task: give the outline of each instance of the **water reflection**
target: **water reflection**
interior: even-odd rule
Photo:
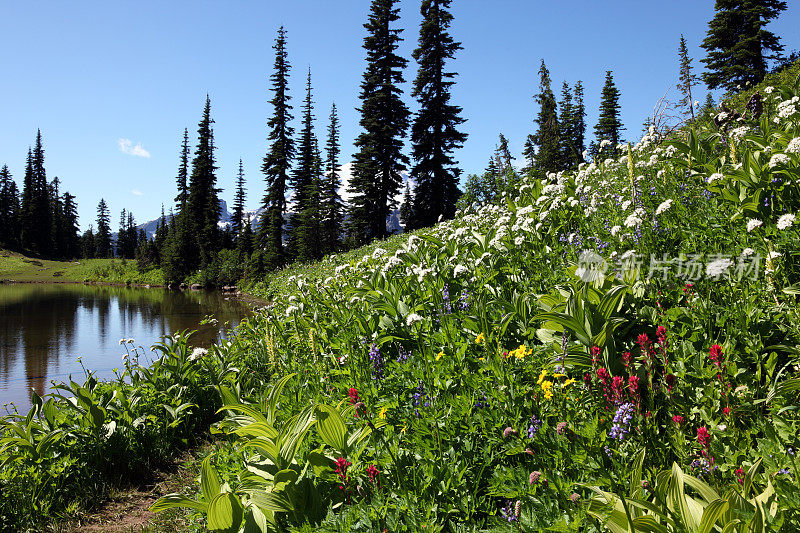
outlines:
[[[41,394],[45,393],[51,380],[64,381],[70,374],[82,380],[83,372],[78,358],[99,377],[112,377],[114,368],[120,367],[124,348],[118,344],[120,338],[134,338],[137,345],[148,347],[165,335],[184,329],[197,329],[191,344],[206,346],[219,339],[224,333],[223,327],[227,322],[232,326],[249,313],[248,305],[217,292],[187,292],[121,287],[73,285],[0,284],[0,405],[13,402],[23,410],[29,406],[28,396],[31,387]],[[199,325],[205,315],[214,315],[220,325]]]

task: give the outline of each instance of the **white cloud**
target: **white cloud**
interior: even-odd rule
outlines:
[[[137,189],[134,189],[130,192],[134,195],[138,196],[142,196],[145,194]]]
[[[137,142],[134,146],[133,143],[130,139],[120,138],[118,141],[119,148],[123,153],[139,157],[150,158],[150,153],[142,147],[141,143]]]

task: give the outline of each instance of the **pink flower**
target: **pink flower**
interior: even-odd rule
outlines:
[[[722,361],[723,355],[722,346],[715,344],[710,347],[709,352],[709,358],[716,366],[720,367]]]
[[[729,416],[731,412],[731,411],[730,407],[727,406],[723,408],[723,413],[727,416]]]
[[[676,376],[673,374],[667,374],[665,377],[665,381],[667,388],[668,393],[672,393],[676,383]]]
[[[623,361],[626,368],[628,368],[631,362],[631,352],[629,351],[624,351],[622,355]]]
[[[514,436],[518,435],[518,432],[514,429],[510,427],[506,427],[503,433],[504,438],[509,438],[510,436]]]
[[[702,426],[697,429],[697,439],[701,446],[707,449],[710,443],[711,437],[709,432],[705,426]]]
[[[745,471],[740,467],[735,470],[735,473],[737,477],[738,483],[743,484],[745,473]]]
[[[367,473],[370,483],[376,483],[380,474],[380,472],[377,467],[371,464],[367,469]]]
[[[678,426],[682,426],[683,425],[685,421],[684,417],[683,417],[679,415],[674,415],[672,418],[673,422]]]
[[[539,480],[541,476],[541,472],[537,470],[532,472],[531,473],[529,477],[529,484],[536,484]]]
[[[353,404],[357,403],[360,400],[359,395],[357,389],[353,387],[351,387],[348,392],[348,394],[350,399],[350,403]]]

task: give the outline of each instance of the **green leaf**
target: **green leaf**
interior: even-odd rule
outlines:
[[[290,501],[285,495],[280,492],[269,492],[257,489],[247,491],[247,493],[250,497],[253,504],[266,511],[283,512],[287,512],[293,510],[293,507]]]
[[[721,499],[717,499],[709,503],[703,513],[699,528],[698,533],[710,533],[721,516],[722,517],[726,511],[727,512],[729,505],[727,500]]]
[[[207,513],[209,530],[230,533],[238,533],[243,517],[243,508],[239,499],[233,494],[227,492],[218,494],[214,497],[209,505]]]
[[[324,404],[320,404],[316,406],[317,425],[317,430],[323,442],[341,453],[345,453],[347,449],[347,431],[345,423],[343,419],[337,410]]]
[[[201,468],[201,491],[204,502],[210,502],[220,491],[220,482],[219,477],[216,471],[210,464],[211,456],[209,455],[202,461]]]
[[[191,508],[202,512],[206,512],[208,507],[207,503],[193,500],[182,494],[172,493],[159,498],[149,509],[150,511],[155,513],[174,508]]]

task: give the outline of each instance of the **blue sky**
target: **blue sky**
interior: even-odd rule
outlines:
[[[207,92],[211,96],[222,198],[231,201],[239,157],[244,161],[248,190],[247,208],[257,208],[265,191],[260,166],[265,154],[274,40],[280,24],[287,28],[289,60],[293,68],[290,81],[297,127],[307,68],[311,67],[319,137],[323,139],[331,103],[336,102],[342,125],[343,163],[353,154],[352,141],[358,133],[358,90],[365,64],[362,43],[369,0],[312,0],[232,2],[193,1],[81,2],[41,1],[0,3],[0,164],[7,164],[20,184],[26,153],[40,127],[44,136],[48,177],[59,176],[64,188],[77,196],[81,227],[94,223],[96,205],[103,196],[111,208],[114,230],[122,208],[131,209],[139,223],[156,217],[174,196],[179,147],[184,127],[194,136]],[[570,1],[454,0],[452,34],[465,46],[450,67],[459,73],[452,102],[463,107],[468,141],[455,155],[466,173],[482,171],[501,131],[509,138],[514,154],[520,154],[526,134],[533,132],[540,60],[546,60],[557,95],[563,82],[584,81],[589,129],[595,124],[605,70],[612,70],[621,95],[622,117],[629,140],[639,136],[642,123],[668,89],[674,97],[677,78],[677,49],[680,33],[685,34],[697,73],[704,53],[699,47],[713,13],[713,1]],[[408,93],[417,68],[410,56],[418,38],[419,0],[399,1],[404,41],[399,53],[410,60],[406,72],[405,98],[412,110],[416,107]],[[800,4],[793,2],[769,28],[781,37],[787,52],[800,48]],[[705,88],[699,88],[698,100],[704,100]]]

